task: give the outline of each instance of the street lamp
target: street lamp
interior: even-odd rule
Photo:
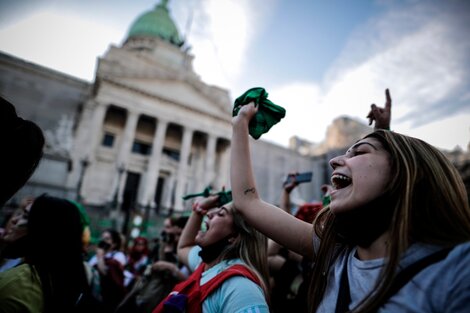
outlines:
[[[118,174],[117,182],[113,198],[111,202],[111,208],[117,210],[118,206],[118,199],[120,186],[121,178],[122,175],[125,170],[125,166],[122,162],[121,164],[119,164],[117,168]]]
[[[80,203],[82,199],[81,194],[81,190],[83,182],[83,180],[86,169],[90,163],[87,157],[85,157],[80,161],[81,167],[81,169],[79,179],[77,184],[76,197],[76,201]]]

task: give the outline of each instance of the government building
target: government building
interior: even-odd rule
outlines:
[[[18,192],[8,205],[13,206],[26,196],[46,193],[79,201],[86,207],[97,229],[107,227],[114,227],[127,233],[134,227],[152,236],[156,235],[159,220],[170,212],[184,212],[190,210],[191,202],[182,200],[182,195],[200,192],[210,185],[216,191],[224,187],[230,189],[229,173],[232,101],[227,90],[204,83],[193,69],[192,63],[195,56],[190,54],[166,6],[166,0],[138,17],[132,25],[120,46],[111,45],[102,57],[98,58],[94,81],[91,83],[0,52],[0,94],[15,105],[20,116],[35,122],[43,129],[46,137],[46,147],[43,160],[28,184]],[[291,148],[286,148],[260,140],[251,146],[256,179],[262,198],[274,204],[279,204],[283,180],[290,171],[314,171],[312,183],[300,185],[293,197],[296,203],[321,200],[320,186],[329,182],[330,172],[328,160],[372,129],[356,121],[343,117],[336,120],[328,129],[326,141],[316,147],[317,154],[313,152],[309,143],[293,138]],[[137,217],[145,222],[133,224]]]

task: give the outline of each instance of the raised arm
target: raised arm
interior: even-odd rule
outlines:
[[[371,125],[373,121],[375,121],[374,130],[383,129],[390,130],[391,118],[391,109],[392,101],[390,95],[390,93],[388,89],[385,90],[386,101],[384,107],[378,107],[374,104],[371,105],[371,109],[366,117],[369,119],[369,125]]]
[[[261,200],[257,190],[253,173],[249,146],[248,129],[248,123],[257,110],[252,102],[242,107],[236,117],[232,119],[233,131],[231,145],[231,182],[233,202],[237,210],[239,210],[247,222],[267,236],[287,248],[307,257],[312,257],[313,253],[313,246],[312,242],[313,228],[311,224],[302,221],[294,217],[281,209],[267,203]]]
[[[289,173],[288,176],[292,178],[291,181],[284,184],[281,196],[281,208],[285,211],[290,214],[291,212],[290,194],[292,190],[296,188],[298,184],[295,179],[295,175],[299,173]]]

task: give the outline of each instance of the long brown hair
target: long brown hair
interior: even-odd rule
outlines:
[[[267,260],[267,240],[265,236],[246,223],[238,211],[230,204],[225,205],[225,206],[233,217],[234,228],[239,237],[233,244],[228,246],[221,254],[221,259],[228,259],[239,258],[243,260],[258,277],[262,284],[262,289],[269,304],[269,276]]]
[[[381,304],[392,282],[401,257],[410,244],[417,242],[438,245],[445,247],[451,247],[470,240],[470,212],[466,190],[461,177],[458,172],[448,159],[437,149],[421,140],[389,131],[379,130],[368,135],[364,138],[373,138],[379,141],[390,156],[392,177],[385,192],[389,193],[396,202],[394,206],[394,213],[389,227],[390,239],[387,248],[387,260],[374,289],[374,294],[366,297],[353,312],[375,312]],[[345,247],[344,243],[340,242],[333,229],[334,217],[328,207],[321,211],[314,223],[314,231],[321,241],[315,260],[310,287],[310,311],[315,313],[323,297],[327,283],[327,275],[330,267],[334,262],[333,253],[339,247]]]

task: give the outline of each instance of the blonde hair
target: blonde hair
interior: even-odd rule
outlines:
[[[392,176],[386,191],[394,201],[394,212],[389,229],[390,239],[387,248],[387,255],[388,261],[382,271],[373,295],[366,297],[354,312],[376,312],[384,298],[385,294],[390,287],[401,256],[411,244],[417,242],[438,245],[444,247],[451,247],[470,240],[470,212],[466,190],[461,177],[457,170],[445,156],[439,150],[423,141],[415,138],[388,131],[379,130],[364,137],[377,139],[390,156]],[[323,297],[327,282],[325,274],[334,261],[332,257],[336,246],[341,245],[333,229],[334,216],[327,207],[322,211],[314,222],[314,230],[321,240],[321,244],[315,259],[316,264],[312,274],[311,288],[312,300],[310,308],[312,313],[316,310]]]
[[[261,283],[266,298],[269,303],[269,282],[268,278],[269,276],[267,260],[267,240],[265,236],[246,223],[240,214],[231,203],[223,206],[232,214],[234,229],[238,236],[234,243],[228,246],[221,254],[221,260],[240,258],[258,277]]]

